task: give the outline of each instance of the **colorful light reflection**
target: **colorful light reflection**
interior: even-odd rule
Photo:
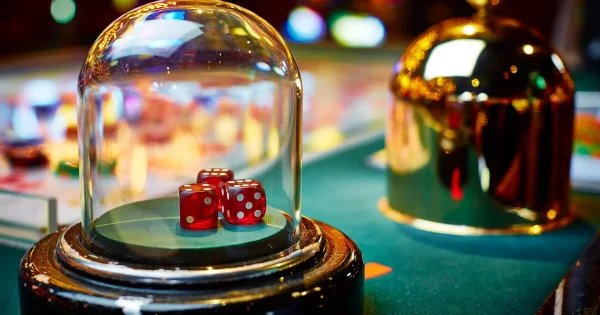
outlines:
[[[172,20],[184,20],[185,18],[185,12],[183,11],[173,11],[171,12],[166,13],[163,15],[163,19]]]
[[[384,25],[381,20],[376,17],[349,13],[338,14],[337,13],[333,19],[331,25],[331,32],[334,39],[340,46],[361,48],[374,47],[381,45],[385,40],[386,31]]]
[[[315,43],[321,40],[325,34],[325,21],[317,12],[309,8],[300,6],[292,10],[285,26],[285,32],[289,40],[299,43]]]
[[[57,23],[64,24],[68,23],[74,18],[76,11],[76,6],[74,0],[53,0],[51,3],[51,14],[53,18]]]

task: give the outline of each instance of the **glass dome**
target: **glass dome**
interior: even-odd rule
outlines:
[[[275,254],[297,242],[300,215],[301,119],[302,83],[296,63],[290,49],[276,30],[260,17],[238,6],[220,1],[184,1],[155,2],[139,7],[116,20],[100,36],[92,47],[81,70],[78,85],[78,115],[82,204],[82,226],[87,244],[106,255],[134,262],[208,264],[230,263]]]

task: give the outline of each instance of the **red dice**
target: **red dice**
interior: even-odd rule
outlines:
[[[221,205],[224,218],[228,223],[236,225],[247,225],[259,223],[265,214],[266,210],[266,197],[264,188],[260,182],[255,180],[237,180],[226,182],[224,186],[224,194],[221,199]]]
[[[221,168],[210,168],[199,171],[197,177],[197,183],[205,183],[213,185],[217,188],[217,195],[219,200],[219,204],[218,208],[221,209],[220,201],[221,199],[221,195],[224,193],[223,186],[225,182],[230,181],[234,179],[234,174],[232,170]]]
[[[218,206],[219,202],[216,187],[209,184],[204,183],[200,184],[193,184],[183,185],[179,187],[180,215],[180,224],[183,229],[198,230],[216,228],[218,221]]]
[[[209,169],[204,169],[198,172],[197,179],[197,183],[207,183],[213,185],[218,188],[222,188],[225,182],[230,181],[234,179],[234,174],[232,170],[221,168],[207,168]]]

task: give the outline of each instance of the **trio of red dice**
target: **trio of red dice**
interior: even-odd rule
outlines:
[[[179,186],[180,214],[180,226],[186,229],[196,230],[217,228],[218,212],[222,211],[224,219],[229,223],[236,225],[249,225],[259,223],[265,214],[266,210],[266,197],[263,185],[259,181],[246,179],[234,180],[234,173],[228,169],[212,168],[199,171],[197,178],[197,183]]]

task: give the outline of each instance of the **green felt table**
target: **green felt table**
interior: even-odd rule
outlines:
[[[580,220],[566,229],[541,235],[468,237],[441,235],[421,231],[386,220],[377,210],[376,203],[385,194],[386,188],[385,174],[374,171],[364,166],[364,157],[383,147],[383,140],[379,139],[350,149],[306,166],[304,170],[303,203],[304,214],[336,226],[356,241],[364,254],[366,262],[376,262],[393,268],[391,273],[366,281],[366,314],[530,314],[535,313],[566,272],[595,233],[595,227]],[[585,198],[588,207],[597,205],[596,200]]]
[[[351,237],[363,251],[366,262],[375,262],[391,267],[392,272],[366,281],[366,314],[534,314],[596,232],[594,225],[579,220],[565,229],[537,236],[492,236],[466,237],[442,235],[420,231],[388,220],[379,213],[376,202],[385,195],[386,187],[385,173],[365,167],[364,158],[383,147],[383,138],[379,138],[344,148],[323,158],[303,165],[303,214],[335,226]],[[0,247],[0,314],[18,314],[17,269],[23,250]],[[587,210],[600,204],[595,196],[575,197],[576,204],[581,200]]]

